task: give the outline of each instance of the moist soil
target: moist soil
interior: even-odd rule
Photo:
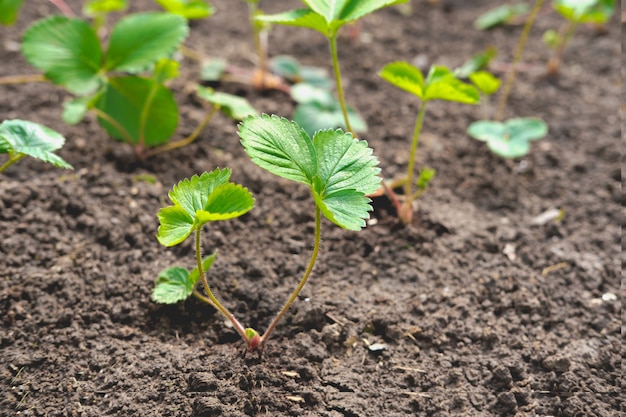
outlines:
[[[192,244],[166,249],[155,240],[158,209],[168,204],[167,191],[180,179],[219,167],[232,167],[233,180],[249,188],[256,198],[256,208],[244,217],[207,226],[203,242],[205,252],[220,251],[208,278],[215,292],[245,325],[264,330],[303,273],[312,249],[313,205],[306,187],[276,178],[250,163],[239,142],[234,121],[218,115],[191,146],[138,163],[127,146],[109,139],[92,116],[74,127],[61,122],[62,102],[70,97],[53,84],[0,85],[0,116],[40,122],[66,135],[67,145],[58,153],[76,168],[66,172],[29,159],[7,169],[0,182],[0,416],[451,416],[618,416],[623,409],[621,246],[620,25],[617,18],[602,29],[581,25],[567,51],[560,76],[548,78],[541,73],[551,53],[540,40],[544,30],[561,27],[562,19],[545,7],[533,29],[524,57],[525,69],[517,75],[506,117],[538,116],[551,128],[547,138],[533,144],[529,156],[513,161],[499,158],[464,133],[469,123],[482,117],[479,106],[429,102],[417,163],[438,170],[435,180],[418,202],[413,225],[401,226],[388,200],[377,197],[369,227],[354,233],[323,222],[323,249],[313,275],[262,354],[243,354],[243,343],[215,310],[194,299],[172,306],[154,304],[149,297],[159,271],[173,265],[194,266]],[[491,44],[499,50],[497,68],[506,68],[521,30],[519,24],[481,32],[471,26],[474,19],[500,1],[414,1],[411,16],[394,7],[374,13],[338,41],[347,97],[366,119],[370,130],[362,135],[374,149],[386,178],[403,175],[419,101],[376,76],[377,71],[392,60],[408,60],[427,68],[433,63],[456,67]],[[244,2],[216,1],[217,15],[192,24],[187,46],[204,55],[226,57],[232,64],[251,68],[254,54]],[[331,69],[328,47],[321,35],[302,28],[275,27],[270,36],[270,55],[290,54],[307,64]],[[1,29],[0,76],[35,73],[17,50],[23,30],[35,20],[56,11],[50,2],[26,5],[16,26]],[[205,111],[192,92],[199,74],[197,62],[184,60],[182,77],[173,83],[182,114],[176,140],[192,132]],[[260,112],[291,116],[295,103],[281,91],[260,92],[245,84],[221,83],[215,88],[246,97]],[[538,224],[535,217],[551,209],[563,210],[562,218]],[[295,1],[266,4],[271,13],[300,5]],[[135,2],[132,11],[156,9],[152,3]]]

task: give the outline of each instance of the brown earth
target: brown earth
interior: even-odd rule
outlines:
[[[61,121],[61,102],[69,96],[59,88],[46,84],[0,85],[0,119],[23,118],[46,124],[69,139],[60,154],[77,169],[63,172],[32,160],[19,162],[0,177],[0,416],[407,416],[617,416],[624,411],[621,261],[620,26],[616,18],[603,33],[581,26],[567,52],[559,79],[547,79],[535,73],[519,73],[506,116],[539,116],[549,123],[551,133],[520,161],[503,161],[463,133],[470,122],[481,117],[478,106],[430,103],[418,163],[436,168],[438,177],[420,200],[414,225],[401,227],[385,199],[376,200],[375,223],[355,234],[324,222],[322,254],[314,275],[262,354],[242,356],[242,342],[214,310],[194,300],[175,306],[160,306],[149,300],[158,271],[173,264],[193,266],[191,244],[167,250],[156,242],[157,210],[167,203],[167,191],[180,179],[220,166],[233,168],[233,180],[251,188],[258,206],[242,219],[210,225],[203,243],[206,251],[221,251],[208,277],[218,295],[245,324],[263,330],[301,276],[311,251],[313,226],[312,203],[305,187],[280,180],[251,164],[238,141],[235,124],[220,115],[192,146],[137,164],[126,147],[109,139],[92,118],[72,128]],[[414,15],[406,16],[393,7],[364,18],[359,41],[342,38],[339,45],[348,99],[365,117],[371,128],[363,136],[376,151],[386,178],[403,173],[419,101],[375,76],[380,67],[396,59],[457,66],[492,43],[499,49],[498,62],[509,62],[521,26],[508,26],[481,33],[471,26],[476,16],[501,2],[441,0],[438,4],[413,0]],[[193,25],[187,45],[203,54],[226,57],[236,64],[250,67],[253,50],[243,2],[214,0],[218,15]],[[301,28],[276,27],[271,34],[270,55],[291,54],[308,64],[331,68],[327,47],[322,36]],[[16,27],[0,28],[0,76],[35,72],[16,51],[22,31],[33,21],[56,11],[49,2],[28,3]],[[203,114],[200,104],[186,89],[198,77],[194,62],[185,60],[187,70],[175,84],[183,116],[177,138],[192,131]],[[223,84],[218,89],[246,96],[261,112],[290,116],[294,103],[282,92],[261,93],[245,85]],[[523,61],[541,67],[550,56],[540,34],[561,24],[561,18],[547,8],[533,29]],[[552,208],[565,210],[563,220],[533,227],[532,218]],[[300,4],[267,4],[273,12]],[[141,181],[143,174],[155,175],[156,183]],[[372,351],[367,346],[378,342],[387,349]]]

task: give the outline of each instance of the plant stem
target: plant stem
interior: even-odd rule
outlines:
[[[407,225],[410,221],[410,212],[412,215],[412,210],[413,194],[412,190],[414,170],[417,149],[419,142],[419,137],[423,123],[426,107],[426,102],[422,102],[417,118],[413,135],[407,171],[407,179],[405,185],[405,190],[404,211],[399,214],[402,221]]]
[[[203,269],[201,251],[201,227],[196,228],[195,241],[196,258],[198,270],[204,289],[215,308],[223,314],[233,325],[236,330],[248,345],[249,339],[246,334],[244,328],[240,323],[219,301],[214,295],[211,290],[206,279],[205,273]]]
[[[337,89],[338,96],[346,127],[347,130],[355,137],[356,137],[355,133],[352,128],[349,120],[341,78],[338,56],[337,49],[337,34],[336,32],[329,37],[330,48],[333,66]]]
[[[48,82],[48,81],[43,74],[30,74],[26,75],[17,75],[0,77],[0,85],[13,84],[27,83],[36,82]]]
[[[210,299],[199,292],[198,290],[194,289],[192,293],[193,296],[202,301],[217,309],[214,304]]]
[[[186,138],[182,140],[178,141],[170,142],[153,149],[146,152],[146,157],[154,156],[154,155],[165,152],[180,148],[188,145],[195,141],[199,135],[202,131],[212,119],[221,107],[215,104],[211,111],[210,110],[202,121],[190,135]]]
[[[318,255],[321,243],[321,210],[316,205],[315,220],[315,238],[313,251],[307,268],[300,282],[285,304],[277,315],[270,324],[268,328],[261,338],[260,348],[263,349],[273,330],[296,299],[311,274]]]
[[[500,98],[498,103],[498,107],[494,119],[496,121],[500,121],[504,117],[504,113],[509,95],[511,91],[515,78],[517,67],[517,65],[521,59],[524,49],[527,40],[532,26],[539,11],[540,10],[544,0],[537,0],[527,19],[521,34],[515,51],[511,70],[508,72]]]
[[[578,22],[572,21],[568,21],[568,22],[561,34],[561,41],[557,47],[553,55],[548,62],[547,66],[547,70],[548,74],[553,75],[558,74],[562,62],[565,49],[567,45],[570,41],[574,34],[578,26]]]
[[[248,2],[249,12],[249,19],[253,34],[253,40],[258,59],[257,66],[261,74],[261,88],[265,88],[266,83],[265,79],[268,72],[267,67],[267,56],[266,39],[263,39],[263,32],[262,25],[256,22],[255,18],[259,11],[257,2],[250,1]]]
[[[149,93],[146,101],[142,109],[140,117],[139,135],[138,142],[138,146],[141,150],[145,148],[145,129],[151,106],[158,89],[158,83],[154,82]]]
[[[0,174],[4,171],[9,167],[20,160],[26,156],[26,154],[19,153],[17,154],[10,154],[8,159],[5,163],[0,166]]]

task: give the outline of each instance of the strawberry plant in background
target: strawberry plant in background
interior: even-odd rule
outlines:
[[[0,24],[7,25],[11,25],[15,23],[18,17],[21,8],[23,4],[24,0],[0,0]]]
[[[230,170],[220,169],[181,181],[168,195],[174,205],[161,209],[158,215],[160,223],[157,236],[163,246],[174,246],[184,241],[193,233],[195,238],[196,265],[191,271],[181,267],[168,268],[159,275],[151,298],[158,303],[176,303],[193,295],[213,306],[228,319],[245,342],[248,352],[263,348],[277,325],[293,303],[311,275],[321,247],[322,216],[342,228],[357,231],[363,228],[371,210],[370,200],[365,196],[376,191],[380,183],[378,163],[367,143],[339,130],[320,130],[311,138],[297,123],[275,116],[250,116],[240,124],[239,135],[247,153],[255,164],[280,177],[304,184],[311,190],[315,215],[314,245],[310,260],[302,278],[282,308],[262,335],[252,328],[245,328],[213,293],[205,275],[217,254],[202,258],[201,230],[206,223],[238,217],[253,208],[254,202],[252,195],[245,188],[229,182]],[[195,288],[199,280],[202,284],[205,295]]]
[[[17,162],[27,156],[35,158],[51,164],[56,167],[69,169],[73,169],[71,165],[55,154],[53,152],[61,148],[65,142],[65,138],[59,133],[49,128],[33,122],[17,119],[13,120],[6,120],[0,124],[0,155],[6,154],[8,158],[5,162],[0,165],[0,174],[9,167]]]
[[[428,168],[421,171],[415,185],[418,185],[418,190],[413,192],[416,154],[419,142],[419,138],[423,123],[426,110],[426,104],[432,100],[442,100],[470,104],[476,104],[480,101],[479,93],[476,88],[459,80],[450,70],[442,66],[432,66],[426,78],[418,68],[404,61],[398,61],[386,65],[380,72],[381,77],[392,84],[420,98],[421,102],[413,134],[406,177],[388,188],[387,192],[395,205],[400,219],[405,224],[410,224],[413,217],[413,202],[424,190],[434,175],[434,171]],[[404,201],[401,205],[393,191],[394,186],[404,184]]]
[[[369,1],[353,0],[339,0],[335,1],[315,0],[303,0],[307,8],[294,10],[278,14],[258,16],[257,20],[284,25],[303,27],[315,30],[327,38],[329,43],[335,78],[336,87],[344,122],[343,127],[354,135],[355,131],[352,127],[342,83],[337,48],[337,36],[340,29],[346,24],[357,21],[363,17],[379,9],[396,4],[404,3],[408,0],[373,0]]]
[[[566,19],[566,23],[559,32],[551,30],[544,33],[544,42],[555,51],[548,62],[547,67],[548,74],[555,75],[559,72],[565,50],[573,37],[577,28],[581,24],[589,23],[597,25],[601,25],[605,23],[610,19],[614,12],[615,6],[615,0],[553,0],[553,7],[558,13]]]
[[[241,107],[241,103],[234,98],[230,102],[224,101],[225,95],[218,95],[217,102],[209,100],[213,105],[196,130],[184,140],[169,142],[177,128],[179,117],[178,107],[172,92],[167,86],[168,81],[178,76],[179,63],[169,58],[189,33],[186,19],[176,14],[151,12],[135,14],[124,17],[113,27],[106,48],[97,36],[96,30],[84,20],[62,16],[53,16],[36,22],[23,34],[22,53],[31,65],[43,71],[46,79],[63,87],[78,97],[64,104],[63,119],[71,125],[80,122],[88,111],[95,113],[99,123],[113,139],[125,142],[132,146],[136,156],[141,159],[191,143],[219,109],[229,112],[230,107]],[[243,116],[254,113],[248,106]]]

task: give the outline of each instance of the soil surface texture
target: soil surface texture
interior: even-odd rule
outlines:
[[[62,103],[71,97],[60,88],[47,83],[0,85],[0,119],[29,119],[60,131],[68,140],[59,154],[76,168],[72,171],[59,170],[34,160],[23,160],[0,175],[0,416],[412,416],[619,416],[624,407],[621,262],[621,223],[620,24],[617,16],[603,28],[580,26],[567,50],[559,77],[544,77],[543,69],[552,52],[542,43],[542,33],[561,26],[564,20],[546,5],[533,28],[505,117],[540,117],[549,124],[549,134],[519,160],[502,160],[465,133],[468,124],[483,117],[480,106],[429,102],[416,166],[436,168],[436,178],[418,201],[414,223],[404,228],[387,198],[376,198],[369,226],[360,232],[345,231],[324,220],[322,253],[310,281],[274,333],[263,354],[242,355],[243,343],[219,313],[195,299],[169,306],[155,304],[150,298],[155,278],[166,266],[194,266],[192,243],[164,249],[156,240],[158,208],[170,204],[166,192],[181,179],[220,167],[233,168],[232,180],[249,188],[256,198],[256,208],[240,219],[210,224],[202,240],[205,252],[220,251],[208,276],[216,294],[244,324],[262,331],[284,303],[306,268],[313,244],[314,208],[308,188],[273,176],[251,163],[238,140],[236,123],[218,115],[191,146],[138,163],[127,146],[108,137],[91,115],[74,127],[61,120]],[[370,129],[361,135],[374,149],[386,179],[403,175],[420,100],[382,80],[376,73],[390,61],[407,60],[427,70],[432,63],[455,68],[491,44],[499,50],[495,72],[503,79],[522,27],[514,24],[480,32],[473,27],[474,19],[502,1],[413,0],[411,14],[396,6],[373,13],[338,39],[347,99],[366,119]],[[245,1],[213,0],[217,15],[193,24],[185,46],[205,56],[222,57],[241,67],[253,68],[254,52]],[[269,55],[291,54],[305,64],[332,70],[328,45],[321,35],[303,28],[274,27],[270,35]],[[18,52],[22,33],[33,21],[58,11],[49,1],[27,2],[15,27],[0,27],[0,76],[35,73]],[[181,77],[173,82],[182,117],[175,140],[191,133],[206,112],[192,90],[200,75],[197,62],[185,58]],[[223,82],[214,88],[246,97],[259,112],[290,117],[296,104],[283,91],[259,91],[248,85]],[[301,6],[300,1],[264,2],[260,5],[271,13]],[[130,11],[159,10],[152,2],[136,1]],[[562,210],[560,218],[543,221],[537,217],[549,210]],[[68,2],[77,13],[83,2]]]

